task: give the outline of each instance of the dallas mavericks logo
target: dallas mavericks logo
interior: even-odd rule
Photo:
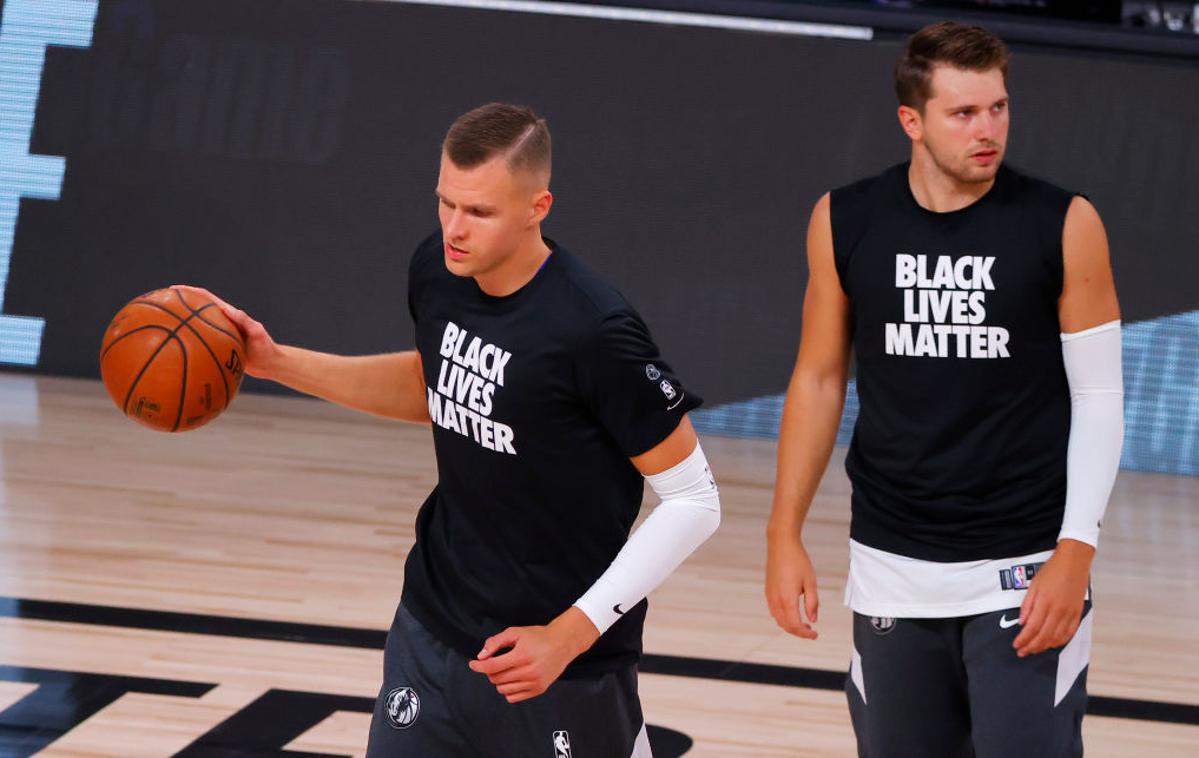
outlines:
[[[572,754],[568,731],[555,731],[553,734],[553,741],[555,753],[554,758],[572,758]]]
[[[393,690],[387,695],[384,706],[390,725],[396,729],[405,729],[411,726],[419,716],[420,704],[419,698],[413,689],[409,687],[401,687]]]
[[[889,617],[871,617],[870,622],[873,629],[878,635],[885,635],[891,632],[894,628],[896,624],[896,619]]]

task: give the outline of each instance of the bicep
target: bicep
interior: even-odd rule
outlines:
[[[430,421],[427,402],[427,391],[420,352],[415,350],[389,354],[382,357],[387,363],[388,370],[379,372],[379,376],[387,385],[379,388],[379,395],[389,394],[392,398],[392,411],[386,415],[402,420],[423,423]]]
[[[411,368],[415,375],[416,384],[419,389],[422,399],[424,398],[427,386],[423,369],[423,361],[419,350],[413,350],[412,364]]]
[[[628,307],[622,307],[606,315],[576,347],[574,362],[576,384],[580,399],[596,423],[610,435],[617,448],[630,459],[640,457],[655,448],[677,430],[686,414],[701,404],[702,400],[683,383],[663,358],[640,317]]]
[[[842,288],[835,262],[829,207],[829,195],[825,194],[815,206],[809,226],[807,238],[809,276],[804,299],[801,341],[795,369],[797,376],[801,373],[822,377],[843,379],[847,372],[850,347],[850,310],[848,297]]]
[[[422,422],[431,420],[428,413],[427,398],[428,391],[423,368],[423,362],[419,350],[413,350],[409,355],[409,368],[412,378],[410,385],[412,389],[412,399],[415,404],[415,417]]]
[[[651,449],[630,459],[634,465],[643,476],[652,476],[666,471],[684,461],[695,449],[698,444],[698,438],[689,418],[685,415],[673,432]]]
[[[1095,208],[1084,198],[1075,196],[1068,210],[1063,228],[1063,285],[1058,304],[1059,321],[1062,332],[1073,333],[1119,319],[1120,313],[1110,261],[1108,241],[1103,224]]]

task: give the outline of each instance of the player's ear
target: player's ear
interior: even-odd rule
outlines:
[[[897,110],[898,119],[902,128],[909,138],[915,141],[920,140],[923,134],[922,116],[918,110],[909,106],[904,105],[900,105]]]
[[[539,224],[545,219],[549,212],[553,202],[553,195],[547,190],[541,190],[534,195],[532,204],[530,210],[529,225],[531,226]]]

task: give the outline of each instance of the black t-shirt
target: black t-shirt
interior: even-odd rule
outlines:
[[[440,232],[419,245],[409,268],[409,302],[428,389],[439,480],[417,516],[416,543],[408,556],[402,602],[440,641],[473,659],[486,638],[509,626],[544,625],[571,606],[605,571],[627,539],[642,502],[643,478],[629,460],[661,443],[701,401],[677,379],[660,356],[642,319],[618,292],[567,251],[551,243],[552,254],[530,282],[510,296],[496,297],[484,293],[472,278],[453,275],[445,266]],[[569,677],[613,670],[638,660],[646,602],[629,611],[565,671]]]
[[[851,536],[865,545],[927,561],[961,561],[1022,555],[1054,547],[1064,512],[1066,446],[1070,424],[1070,403],[1062,356],[1057,306],[1063,279],[1062,229],[1073,194],[1002,166],[990,192],[966,208],[945,214],[922,209],[910,192],[907,163],[876,176],[832,192],[830,208],[836,266],[851,307],[860,411],[846,464],[853,486]]]

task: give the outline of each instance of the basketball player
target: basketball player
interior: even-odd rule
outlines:
[[[637,690],[636,672],[649,593],[716,529],[720,516],[718,493],[687,413],[700,403],[663,361],[642,319],[623,297],[568,250],[542,237],[540,227],[550,210],[551,142],[546,122],[526,108],[491,103],[457,118],[444,141],[436,193],[441,228],[417,247],[409,271],[408,305],[417,330],[415,351],[347,358],[276,344],[257,320],[226,304],[221,305],[247,337],[247,372],[356,410],[431,425],[440,481],[418,512],[415,544],[407,559],[402,597],[386,644],[383,681],[371,724],[368,756],[560,756],[650,756]],[[646,480],[662,501],[631,537]]]
[[[912,35],[895,70],[899,122],[911,141],[911,161],[822,196],[813,210],[808,233],[809,271],[801,344],[783,413],[775,497],[768,529],[767,601],[778,625],[801,638],[815,639],[819,604],[815,571],[801,538],[803,522],[831,452],[841,414],[851,348],[856,361],[860,411],[846,465],[853,487],[847,603],[854,612],[852,663],[846,686],[860,757],[1079,756],[1091,630],[1089,574],[1102,518],[1120,459],[1123,421],[1119,313],[1102,222],[1088,200],[1003,166],[1009,123],[1006,46],[984,29],[942,22]]]

